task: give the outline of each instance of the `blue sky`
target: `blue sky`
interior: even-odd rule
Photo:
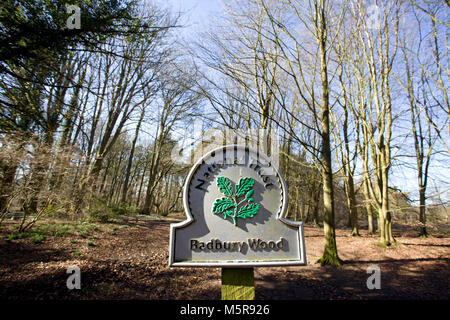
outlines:
[[[166,5],[170,6],[174,12],[183,12],[183,25],[187,25],[184,29],[184,34],[190,35],[190,32],[200,31],[206,28],[209,23],[214,20],[214,16],[220,15],[222,8],[222,0],[167,0],[163,1],[159,0],[156,2]]]

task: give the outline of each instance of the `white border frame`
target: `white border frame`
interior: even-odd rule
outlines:
[[[174,223],[170,225],[169,260],[169,267],[246,267],[273,266],[306,265],[306,254],[303,227],[303,222],[298,222],[290,220],[285,217],[287,208],[288,198],[287,186],[281,171],[275,165],[271,163],[272,167],[280,179],[283,196],[283,201],[280,213],[276,218],[286,225],[298,228],[299,248],[300,260],[285,260],[263,261],[232,260],[226,261],[220,261],[214,260],[179,262],[174,261],[175,239],[175,230],[181,228],[185,227],[195,221],[189,209],[188,196],[190,182],[197,169],[202,163],[204,159],[214,152],[233,149],[234,150],[242,150],[252,152],[261,155],[270,161],[270,158],[264,153],[249,146],[235,145],[225,145],[209,151],[198,160],[191,169],[188,175],[184,186],[183,195],[183,203],[187,219],[178,223]]]

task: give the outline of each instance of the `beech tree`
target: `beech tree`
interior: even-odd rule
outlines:
[[[380,13],[379,25],[373,26],[371,21],[366,20],[366,14],[367,4],[360,2],[356,2],[355,19],[360,22],[361,28],[358,29],[358,36],[368,73],[369,93],[367,105],[360,105],[359,119],[367,129],[364,135],[364,147],[370,151],[370,157],[373,166],[375,183],[372,183],[372,179],[368,179],[366,183],[370,196],[377,210],[379,219],[380,242],[384,245],[389,245],[395,241],[392,232],[392,213],[389,207],[389,172],[392,164],[391,145],[393,122],[392,97],[391,91],[392,87],[392,70],[398,47],[398,32],[400,17],[400,6],[398,2],[382,1],[380,5]],[[363,152],[367,156],[369,152]]]
[[[398,80],[408,98],[411,132],[414,148],[414,153],[419,199],[419,208],[420,236],[424,237],[428,236],[426,225],[427,220],[426,213],[427,189],[430,175],[429,171],[432,160],[437,154],[436,147],[440,142],[446,147],[446,143],[442,139],[446,132],[445,128],[447,121],[439,120],[437,116],[440,112],[448,112],[448,95],[447,90],[443,88],[444,83],[443,72],[445,66],[440,62],[444,60],[446,50],[442,50],[440,43],[440,33],[438,29],[440,22],[438,13],[441,8],[425,1],[423,8],[415,1],[407,13],[411,20],[415,22],[416,28],[404,26],[401,31],[401,42],[400,46],[404,65],[404,77]],[[432,32],[427,34],[420,25],[429,26]],[[429,50],[429,43],[434,50]],[[425,11],[426,15],[420,13]]]
[[[284,65],[296,88],[298,95],[311,113],[315,129],[320,136],[320,152],[317,160],[319,165],[322,179],[324,220],[323,218],[325,243],[323,256],[318,260],[322,264],[341,265],[342,261],[339,257],[337,251],[335,227],[335,204],[332,161],[330,116],[331,116],[329,67],[328,52],[330,45],[340,28],[343,21],[342,14],[337,14],[332,24],[330,17],[330,2],[320,0],[299,2],[289,1],[285,3],[297,20],[294,28],[290,28],[286,21],[281,21],[281,11],[275,11],[262,0],[261,3],[270,19],[273,37],[273,41],[277,44],[283,57]],[[308,49],[294,30],[295,26],[299,27],[309,36],[306,40]],[[309,56],[311,63],[307,68],[305,65],[305,56]],[[318,83],[321,93],[316,94],[315,87]],[[311,153],[311,146],[306,145],[306,149]],[[301,125],[309,125],[303,121],[299,120]],[[312,79],[309,84],[306,77]],[[311,74],[305,71],[312,70]],[[318,79],[316,83],[316,74]]]

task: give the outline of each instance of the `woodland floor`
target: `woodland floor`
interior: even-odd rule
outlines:
[[[91,224],[84,228],[67,227],[65,232],[48,236],[42,241],[35,243],[29,238],[6,240],[16,222],[6,221],[0,231],[0,299],[7,299],[157,299],[220,299],[220,268],[168,268],[168,255],[169,225],[173,220],[144,218],[124,224]],[[394,228],[394,234],[399,244],[383,249],[375,244],[379,238],[368,236],[365,230],[361,231],[362,237],[349,237],[349,230],[337,229],[337,244],[340,257],[346,262],[341,268],[323,267],[316,263],[323,250],[323,230],[305,226],[305,237],[308,266],[255,268],[256,299],[431,299],[450,299],[450,236],[434,233],[428,238],[418,238],[416,231],[403,227]],[[67,268],[73,265],[79,266],[81,271],[81,290],[69,290],[66,286]],[[368,276],[367,267],[377,265],[381,271],[381,289],[369,290],[366,285]]]

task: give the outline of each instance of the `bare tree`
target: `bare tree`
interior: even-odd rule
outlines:
[[[442,137],[441,133],[445,134],[445,129],[436,131],[438,122],[436,118],[439,111],[446,111],[442,106],[448,103],[447,93],[444,89],[440,100],[433,92],[433,88],[430,84],[428,77],[429,70],[434,69],[429,65],[437,65],[437,77],[433,84],[438,84],[438,88],[442,89],[442,66],[440,62],[439,45],[438,47],[436,21],[432,17],[429,19],[423,17],[414,5],[409,15],[412,22],[415,17],[417,28],[403,26],[401,42],[405,72],[404,79],[398,79],[407,94],[408,99],[412,138],[414,143],[419,200],[420,236],[427,237],[426,218],[426,211],[427,189],[429,177],[429,170],[432,158],[435,153],[435,146]],[[432,23],[432,36],[428,36],[420,26],[428,20]],[[429,56],[426,44],[430,42],[434,45],[432,59],[427,59]]]
[[[391,145],[393,122],[393,117],[391,87],[392,70],[398,47],[398,34],[400,6],[398,2],[382,1],[379,10],[380,14],[379,25],[373,26],[371,21],[366,20],[367,4],[357,0],[355,7],[356,20],[360,22],[360,26],[358,34],[369,76],[369,88],[370,98],[366,112],[359,112],[360,119],[367,128],[365,137],[367,145],[363,146],[369,149],[373,167],[375,183],[370,179],[366,182],[370,196],[378,212],[380,236],[380,242],[388,246],[395,241],[392,232],[392,214],[389,208],[389,171],[392,164]],[[369,155],[363,151],[362,155]],[[361,106],[364,110],[367,106]]]
[[[166,70],[159,78],[160,87],[158,111],[155,118],[157,126],[156,133],[148,155],[150,163],[148,170],[148,177],[147,188],[144,205],[141,211],[144,213],[149,214],[152,208],[154,199],[153,195],[158,184],[164,176],[161,165],[163,149],[170,139],[170,135],[172,130],[179,121],[187,118],[197,113],[197,107],[201,100],[198,88],[196,88],[197,82],[195,69],[188,72],[186,68],[182,69],[173,64],[172,67]]]

